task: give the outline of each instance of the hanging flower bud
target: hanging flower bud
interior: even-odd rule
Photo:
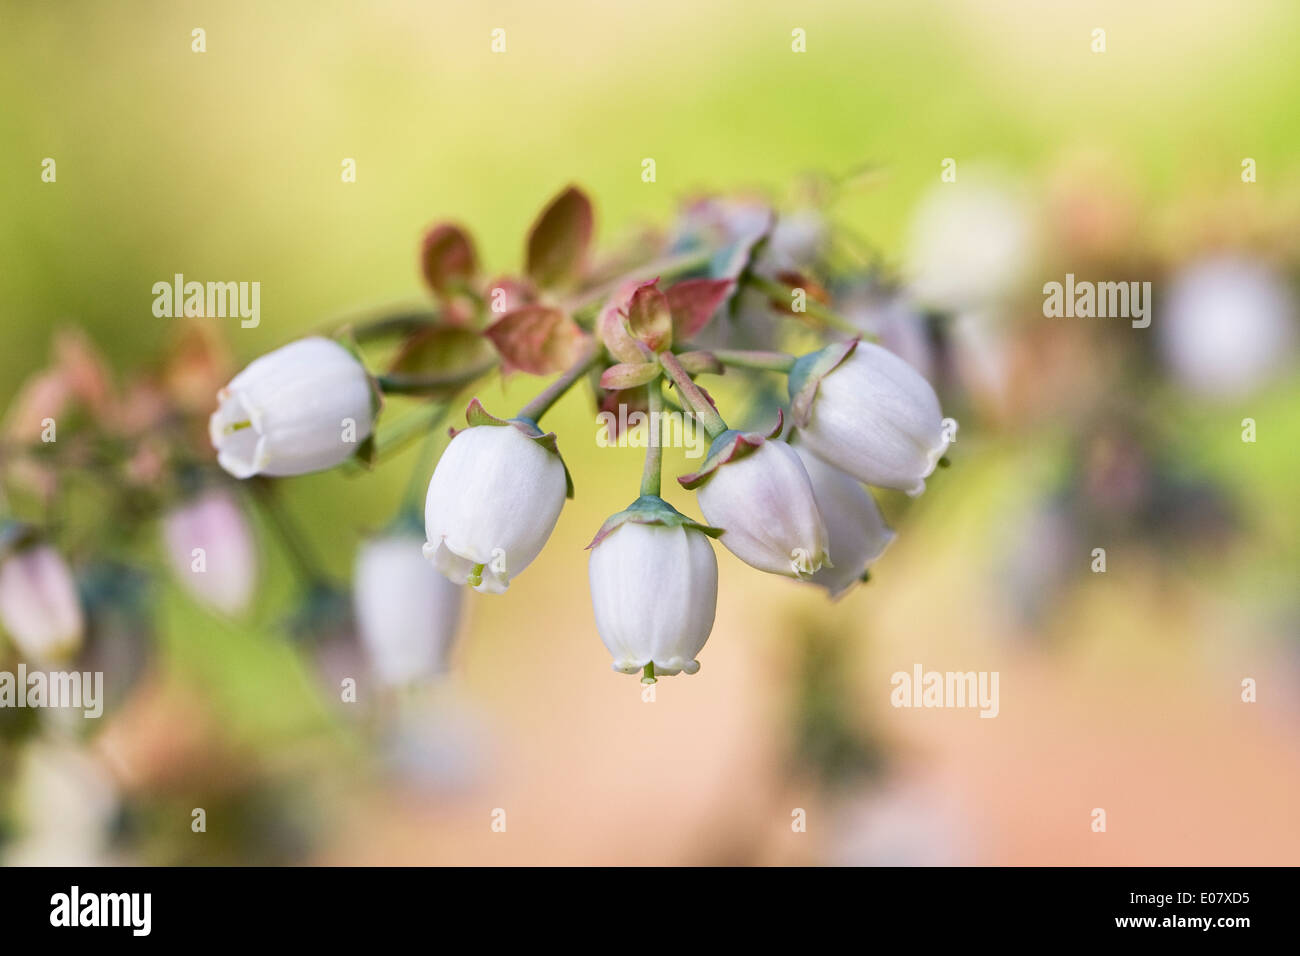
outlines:
[[[812,583],[825,587],[832,598],[839,598],[863,579],[868,567],[884,552],[895,536],[887,526],[873,498],[855,478],[826,463],[796,443],[795,448],[809,475],[818,509],[827,529],[829,541],[829,551],[835,562],[834,566],[824,566],[812,576]]]
[[[463,589],[440,575],[421,554],[422,539],[417,535],[395,534],[372,540],[361,547],[356,558],[354,577],[354,601],[360,634],[376,676],[387,685],[405,685],[445,671],[460,619]]]
[[[683,487],[696,489],[700,507],[709,524],[725,530],[720,542],[743,561],[760,570],[791,577],[807,578],[828,562],[827,533],[815,501],[810,479],[797,453],[788,444],[773,439],[781,430],[780,421],[769,436],[728,430],[714,439],[703,467],[699,472],[678,478]]]
[[[219,406],[210,418],[209,433],[222,467],[240,480],[255,475],[285,476],[303,474],[334,467],[355,454],[371,433],[378,403],[377,394],[367,372],[352,353],[336,342],[318,336],[293,342],[254,360],[218,394]]]
[[[852,341],[837,343],[798,359],[789,377],[792,416],[799,431],[799,442],[808,450],[866,484],[900,490],[914,496],[924,491],[925,481],[946,451],[957,423],[942,416],[937,396],[927,381],[902,359],[880,346]]]
[[[715,615],[717,592],[717,561],[708,538],[721,532],[686,518],[657,496],[642,496],[626,510],[608,520],[592,542],[589,575],[594,613],[600,637],[613,657],[612,669],[630,675],[647,669],[647,679],[681,673],[694,674],[700,667],[695,659],[710,635]]]
[[[212,489],[173,510],[163,521],[163,537],[170,562],[178,579],[188,592],[202,603],[228,615],[237,615],[246,610],[252,598],[257,572],[257,554],[252,535],[242,510],[226,490]]]
[[[11,552],[0,564],[0,621],[18,649],[27,658],[34,661],[52,661],[70,657],[80,646],[84,631],[84,618],[74,579],[62,557],[49,545],[35,544]]]
[[[423,552],[448,579],[457,584],[467,584],[482,592],[503,593],[512,579],[537,557],[553,530],[566,497],[573,493],[568,473],[556,447],[554,434],[544,434],[533,423],[519,419],[507,421],[490,416],[475,399],[466,414],[470,427],[458,432],[445,450],[432,476],[426,501],[426,542]]]

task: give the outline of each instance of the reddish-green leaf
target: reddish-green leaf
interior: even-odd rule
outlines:
[[[686,342],[703,330],[729,295],[734,283],[727,279],[696,278],[678,282],[667,290],[666,295],[672,318],[674,340],[680,342]]]
[[[444,296],[473,277],[477,268],[476,255],[472,241],[466,233],[455,225],[445,223],[434,226],[425,234],[421,249],[421,266],[424,279],[431,289],[440,296]]]
[[[584,333],[564,311],[553,307],[538,304],[525,306],[509,313],[491,325],[485,332],[506,362],[506,371],[519,370],[539,375],[549,374],[567,368],[576,361],[583,346]]]
[[[655,353],[671,345],[673,337],[673,326],[672,315],[667,298],[657,287],[656,280],[640,286],[633,294],[628,307],[628,322],[632,335]]]
[[[569,187],[551,202],[540,215],[530,231],[527,243],[527,274],[542,288],[560,286],[577,277],[585,262],[593,231],[594,217],[591,204],[587,196],[575,187]]]
[[[647,383],[654,379],[660,372],[660,366],[655,362],[643,363],[621,363],[607,368],[601,376],[600,383],[602,388],[612,390],[620,390],[633,388]]]
[[[432,376],[479,363],[491,355],[491,346],[477,333],[463,328],[442,327],[423,330],[412,335],[403,343],[390,367],[390,373],[414,376]]]

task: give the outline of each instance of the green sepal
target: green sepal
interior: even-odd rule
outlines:
[[[355,331],[352,325],[347,324],[333,335],[333,340],[345,348],[359,364],[365,373],[371,394],[371,409],[372,431],[384,404],[384,394],[376,377],[370,373],[356,337]]]
[[[559,458],[564,469],[566,486],[566,497],[570,499],[574,498],[574,487],[571,475],[563,458],[559,451],[555,432],[543,433],[535,421],[525,418],[501,419],[487,412],[477,398],[473,398],[467,408],[466,419],[470,427],[488,426],[492,427],[513,426],[547,450]]]
[[[478,399],[474,397],[466,410],[466,419],[469,426],[504,426],[510,424],[509,420],[499,418],[488,413]]]
[[[373,468],[377,458],[378,447],[375,434],[373,431],[359,446],[353,457],[367,469]]]
[[[788,379],[788,389],[791,400],[791,416],[795,427],[804,427],[810,419],[812,406],[821,380],[831,371],[839,365],[854,351],[860,340],[855,339],[834,343],[820,350],[800,357],[791,369]]]
[[[683,488],[690,490],[697,488],[706,482],[718,468],[729,462],[743,458],[757,450],[765,441],[779,436],[783,428],[783,413],[777,409],[777,423],[772,430],[766,433],[755,431],[743,432],[730,428],[714,438],[701,468],[693,473],[681,476],[677,479]]]
[[[587,548],[592,549],[619,527],[629,522],[640,524],[690,528],[713,538],[721,537],[723,530],[703,524],[680,513],[660,497],[653,495],[643,495],[636,499],[627,509],[612,516],[603,524]]]

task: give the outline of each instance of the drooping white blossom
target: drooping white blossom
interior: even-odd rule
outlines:
[[[924,491],[925,483],[951,442],[956,423],[943,418],[935,391],[926,380],[902,359],[878,345],[862,342],[826,371],[816,370],[810,380],[799,375],[799,365],[789,379],[800,443],[808,450],[866,484],[900,490],[914,496]],[[831,355],[832,360],[848,347],[836,345],[822,351]],[[809,358],[815,366],[821,353],[814,353]]]
[[[810,576],[827,562],[827,532],[817,508],[810,479],[798,455],[786,442],[760,439],[758,446],[719,465],[697,491],[700,508],[708,523],[725,531],[719,541],[741,560],[757,569],[785,576],[801,578]]]
[[[538,556],[555,526],[566,497],[566,474],[562,459],[513,424],[471,426],[458,433],[446,448],[433,474],[426,499],[426,542],[423,552],[446,577],[458,584],[468,584],[483,592],[503,593],[513,579]]]
[[[357,358],[339,343],[320,337],[311,337],[291,343],[255,359],[219,393],[219,406],[209,420],[209,434],[222,468],[240,480],[255,475],[284,476],[304,474],[336,466],[355,454],[374,428],[375,398],[370,378]]]
[[[829,551],[833,566],[824,566],[812,576],[812,582],[825,588],[833,598],[841,596],[861,581],[869,566],[883,553],[894,538],[894,533],[886,524],[875,501],[867,490],[856,480],[795,443],[794,448],[798,452],[811,480],[817,506],[827,530]]]
[[[377,678],[387,685],[407,685],[445,671],[452,645],[459,626],[464,588],[446,579],[422,556],[422,540],[418,535],[397,533],[378,537],[362,545],[357,554],[354,572],[354,602],[361,638]]]
[[[598,633],[613,658],[613,670],[635,674],[653,662],[655,675],[694,674],[699,668],[697,657],[711,631],[715,616],[717,593],[717,561],[707,534],[688,524],[659,524],[628,521],[612,529],[592,547],[588,575]]]

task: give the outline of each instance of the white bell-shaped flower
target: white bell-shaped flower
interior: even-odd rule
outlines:
[[[810,480],[798,454],[786,443],[757,434],[729,431],[715,439],[704,467],[698,473],[678,479],[685,487],[696,488],[700,508],[709,525],[723,529],[721,543],[745,563],[764,571],[789,577],[807,578],[828,562],[826,529],[817,508]]]
[[[446,671],[451,649],[459,626],[464,589],[441,575],[422,555],[422,539],[416,534],[397,533],[376,538],[362,545],[357,554],[354,572],[354,602],[361,638],[376,676],[387,685],[406,685]]]
[[[318,336],[295,341],[254,360],[219,393],[219,406],[209,420],[209,434],[222,468],[240,480],[256,475],[285,476],[304,474],[336,466],[355,454],[371,433],[378,402],[368,373],[354,355],[338,343]]]
[[[37,544],[16,550],[0,562],[0,621],[22,655],[31,661],[50,662],[67,659],[79,649],[84,633],[84,617],[74,578],[63,558],[49,545]]]
[[[900,490],[912,495],[919,494],[955,435],[956,422],[943,417],[937,397],[929,383],[901,358],[876,344],[838,343],[799,359],[790,375],[789,386],[800,443],[811,452],[866,484]]]
[[[654,665],[647,677],[693,674],[700,668],[696,658],[710,634],[715,616],[717,593],[717,563],[709,536],[717,532],[690,521],[656,497],[645,497],[606,524],[592,545],[589,566],[590,589],[598,632],[613,658],[612,669],[632,675]]]
[[[856,479],[795,444],[795,449],[804,465],[811,481],[817,506],[828,532],[830,554],[834,566],[824,566],[813,575],[811,582],[826,588],[832,598],[839,598],[863,579],[869,566],[882,555],[895,536],[893,531],[887,526],[873,497]]]
[[[554,436],[545,436],[528,423],[495,421],[474,425],[487,415],[473,403],[469,417],[472,425],[456,434],[439,460],[429,485],[425,512],[427,541],[423,552],[447,578],[458,584],[468,583],[478,591],[499,593],[539,555],[556,524],[569,489],[567,471],[554,445]]]

